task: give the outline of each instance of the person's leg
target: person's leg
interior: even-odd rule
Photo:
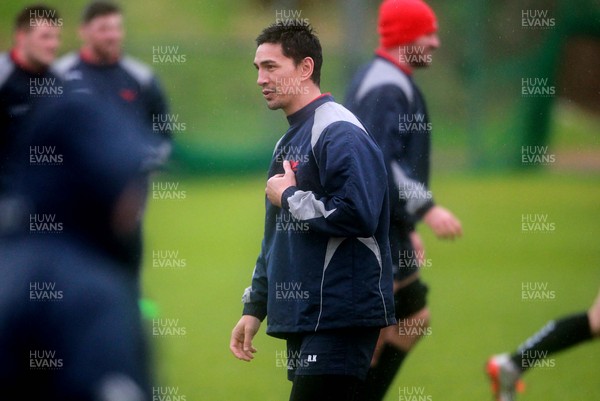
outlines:
[[[589,318],[587,312],[581,312],[566,316],[557,320],[553,320],[549,322],[537,332],[523,343],[510,357],[515,366],[523,372],[532,367],[535,367],[538,360],[546,358],[551,354],[570,348],[592,338]]]
[[[378,401],[383,399],[409,352],[424,335],[428,332],[430,315],[426,303],[427,286],[420,281],[417,276],[411,277],[408,284],[400,287],[395,294],[398,325],[382,329],[378,343],[378,348],[375,354],[365,382],[359,388],[357,400],[364,401]]]
[[[295,375],[289,401],[359,401],[355,396],[357,387],[360,381],[358,377],[354,376],[340,375]]]
[[[551,354],[567,349],[589,340],[596,336],[600,336],[600,293],[591,308],[586,312],[575,313],[556,320],[550,321],[537,332],[529,338],[512,354],[501,354],[491,357],[486,365],[488,374],[492,383],[492,388],[497,400],[501,401],[514,399],[519,380],[522,374],[528,369],[536,366],[537,361],[546,358]]]
[[[596,338],[600,337],[600,291],[594,303],[591,307],[588,312],[588,316],[590,328],[592,335]]]

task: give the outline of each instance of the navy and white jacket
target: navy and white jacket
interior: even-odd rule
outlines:
[[[389,175],[391,216],[393,228],[406,233],[412,231],[419,219],[435,204],[429,186],[431,124],[428,117],[426,105],[422,95],[411,76],[407,74],[383,52],[377,52],[377,56],[354,77],[347,94],[345,105],[361,120],[380,146],[384,154]]]
[[[310,332],[323,330],[356,327],[384,327],[395,323],[392,290],[392,272],[388,238],[389,213],[385,164],[380,150],[358,119],[329,95],[323,95],[288,117],[289,129],[276,145],[268,176],[283,173],[283,160],[289,160],[296,175],[297,185],[286,189],[282,196],[282,209],[266,201],[265,231],[261,251],[254,270],[252,284],[243,295],[244,314],[255,316],[262,320],[268,315],[267,334],[285,338],[287,333]]]
[[[12,163],[15,142],[23,131],[31,113],[39,104],[63,94],[63,87],[59,78],[47,70],[37,73],[29,71],[18,63],[13,52],[0,54],[0,193],[4,192],[7,185],[6,176]]]
[[[108,65],[98,65],[88,61],[83,52],[79,53],[73,52],[62,57],[53,65],[52,69],[65,83],[65,90],[71,92],[79,92],[93,94],[113,103],[130,115],[137,118],[152,131],[159,135],[152,136],[156,143],[148,149],[149,157],[147,164],[157,168],[165,164],[171,152],[171,131],[167,129],[161,129],[161,124],[154,124],[155,121],[163,121],[168,115],[168,105],[158,80],[151,69],[146,65],[129,56],[122,57],[116,63]]]

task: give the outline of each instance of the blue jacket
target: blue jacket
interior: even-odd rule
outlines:
[[[13,53],[1,53],[0,58],[0,195],[4,192],[8,184],[6,180],[13,162],[15,143],[23,133],[28,120],[33,112],[41,105],[63,94],[63,85],[59,78],[47,70],[37,73],[29,71],[17,63]]]
[[[169,124],[155,124],[155,121],[163,121],[168,113],[168,105],[162,89],[157,78],[148,66],[128,56],[124,56],[115,63],[110,65],[96,65],[88,61],[80,54],[73,52],[64,56],[53,65],[52,71],[62,78],[65,84],[65,92],[71,92],[92,94],[102,99],[113,103],[130,116],[138,119],[157,135],[148,136],[152,142],[148,149],[149,157],[146,163],[155,168],[159,168],[166,164],[171,151],[171,132]]]
[[[268,176],[283,173],[283,160],[289,160],[296,174],[297,186],[286,189],[282,197],[282,209],[266,201],[265,229],[261,252],[256,264],[251,285],[244,294],[244,313],[263,319],[268,315],[267,334],[282,338],[291,333],[354,327],[384,327],[395,323],[392,290],[392,273],[388,237],[389,216],[385,166],[381,151],[354,115],[327,95],[323,95],[292,115],[288,116],[289,129],[276,145],[270,167]]]
[[[371,133],[383,151],[389,178],[391,220],[389,236],[394,268],[395,279],[401,280],[412,275],[418,271],[418,265],[409,234],[421,218],[434,204],[433,196],[428,187],[430,160],[430,142],[431,128],[424,99],[412,78],[384,54],[379,53],[376,58],[355,75],[347,93],[346,106],[357,115]]]
[[[424,99],[411,76],[402,71],[397,65],[383,57],[377,56],[353,78],[346,97],[345,106],[361,120],[380,146],[384,154],[389,175],[391,218],[392,227],[405,232],[411,232],[419,219],[435,204],[429,186],[431,128]]]

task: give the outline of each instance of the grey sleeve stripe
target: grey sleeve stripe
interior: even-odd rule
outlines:
[[[65,79],[68,72],[76,63],[79,58],[78,54],[74,52],[71,52],[57,60],[50,70],[63,79]]]
[[[246,288],[242,296],[242,303],[251,303],[251,298],[252,288],[251,286]]]
[[[325,129],[330,125],[336,122],[340,122],[341,121],[350,123],[358,127],[367,135],[366,130],[354,114],[341,105],[334,102],[327,102],[316,108],[314,116],[314,121],[311,132],[311,145],[313,149]]]
[[[326,218],[338,209],[326,210],[325,205],[322,201],[317,200],[313,192],[309,191],[302,191],[298,190],[291,196],[287,199],[290,213],[298,220],[307,220],[315,218],[324,217]]]
[[[252,286],[250,286],[246,288],[242,296],[242,303],[250,303],[252,302],[252,298],[253,290]],[[252,276],[253,280],[256,273],[257,266],[255,264],[253,271]]]
[[[8,53],[2,53],[0,56],[0,87],[3,86],[6,81],[14,70],[14,65]]]
[[[392,175],[398,186],[399,193],[398,194],[399,198],[406,200],[406,211],[413,216],[417,211],[431,200],[432,196],[429,190],[425,186],[425,185],[415,180],[410,179],[403,171],[397,161],[392,161],[391,165]]]
[[[409,103],[413,103],[414,95],[412,86],[406,75],[402,73],[399,69],[387,62],[377,59],[373,62],[372,66],[366,74],[356,94],[355,100],[358,102],[372,90],[376,87],[386,85],[393,85],[401,89],[408,99]]]
[[[149,85],[152,80],[154,75],[151,69],[147,66],[139,61],[136,60],[131,57],[126,56],[121,59],[120,64],[126,71],[130,74],[143,86]]]
[[[320,308],[318,317],[316,325],[314,330],[317,331],[320,321],[322,315],[323,305],[323,289],[325,274],[326,270],[332,259],[336,251],[346,238],[342,237],[334,237],[329,239],[327,246],[322,275],[320,290]]]

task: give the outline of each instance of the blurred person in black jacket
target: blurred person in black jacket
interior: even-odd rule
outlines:
[[[145,193],[142,179],[145,156],[141,145],[145,133],[139,123],[109,103],[100,102],[94,95],[70,94],[57,99],[34,113],[29,126],[17,145],[17,158],[8,196],[0,203],[0,364],[0,387],[7,398],[58,400],[146,400],[151,396],[149,355],[138,303],[137,271],[131,270],[130,257],[137,252],[137,235]]]

